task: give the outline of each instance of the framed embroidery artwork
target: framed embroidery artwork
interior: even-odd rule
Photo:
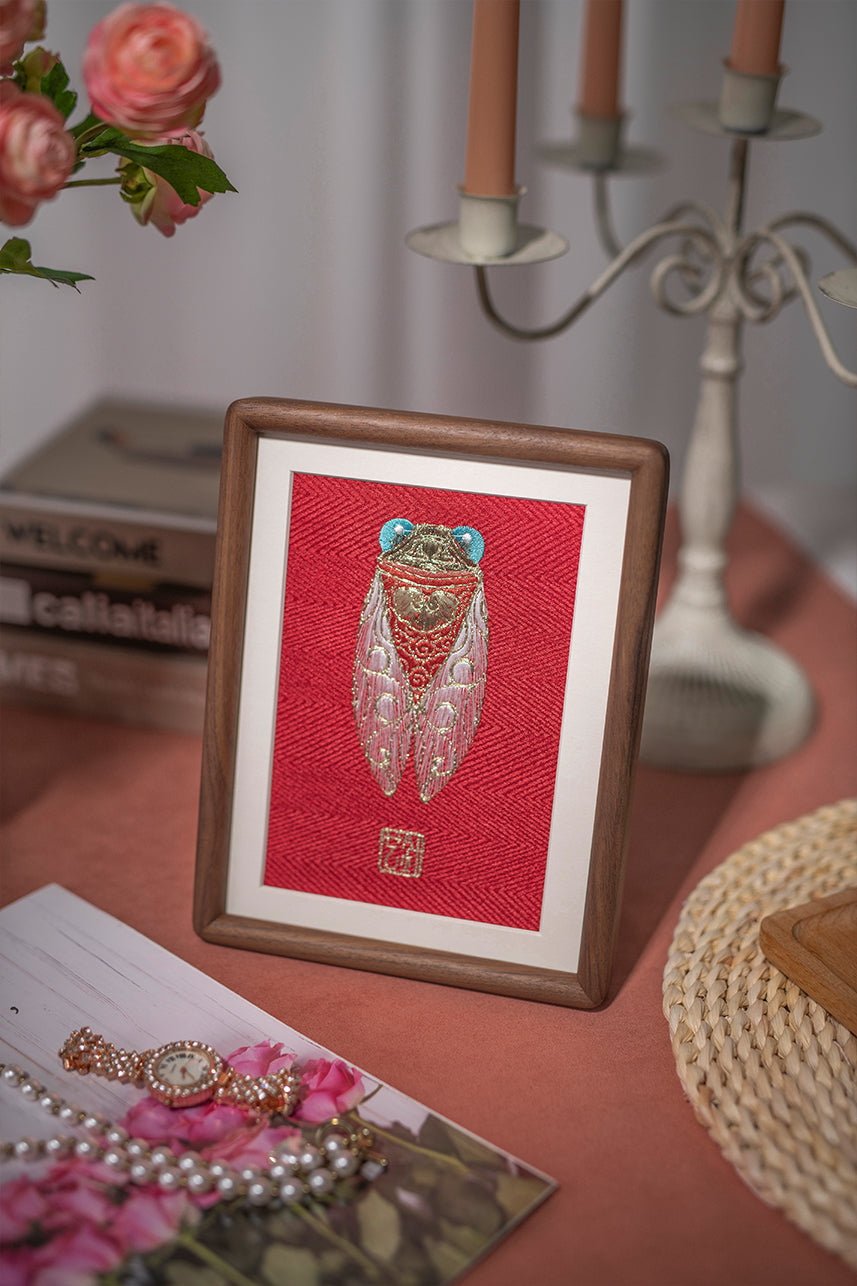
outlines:
[[[608,988],[650,646],[668,473],[664,448],[651,441],[538,427],[270,399],[233,403],[226,420],[204,741],[194,911],[194,929],[213,942],[580,1007],[602,1004]]]

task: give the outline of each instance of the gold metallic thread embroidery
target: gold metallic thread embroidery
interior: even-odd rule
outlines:
[[[378,868],[381,873],[390,874],[411,878],[417,878],[421,875],[425,848],[425,837],[422,833],[384,827],[380,833]]]
[[[353,709],[359,740],[373,777],[385,795],[394,795],[412,749],[419,799],[428,803],[453,776],[469,749],[478,728],[485,688],[488,653],[488,619],[480,564],[485,542],[477,530],[392,519],[381,528],[381,551],[360,618],[353,675]]]

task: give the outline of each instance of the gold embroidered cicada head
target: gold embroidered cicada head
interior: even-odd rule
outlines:
[[[391,533],[385,534],[391,525],[386,523],[381,535],[382,552],[378,561],[409,565],[423,570],[441,572],[471,567],[478,563],[485,545],[480,535],[470,528],[451,528],[425,523],[412,525],[404,520],[393,520]]]

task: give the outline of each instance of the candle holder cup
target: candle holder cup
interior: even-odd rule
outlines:
[[[780,83],[788,69],[781,65],[775,74],[748,73],[731,67],[728,59],[723,59],[724,73],[718,109],[719,122],[726,131],[760,135],[768,130],[773,119],[775,106]]]
[[[576,164],[582,169],[611,170],[616,168],[622,151],[622,139],[626,117],[623,113],[608,117],[601,117],[590,115],[578,110],[576,114],[577,118],[577,133],[575,147]]]
[[[506,257],[516,249],[518,238],[518,204],[526,189],[518,188],[510,195],[481,195],[470,193],[459,187],[459,237],[463,253],[478,259]]]

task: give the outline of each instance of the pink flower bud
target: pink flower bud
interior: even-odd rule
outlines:
[[[29,92],[40,92],[41,81],[60,60],[59,55],[46,50],[40,45],[28,51],[20,60],[20,67],[24,77],[23,89]]]
[[[18,227],[29,222],[39,203],[52,197],[63,187],[75,165],[75,144],[58,109],[43,95],[23,92],[11,81],[1,81],[0,86],[0,221]]]
[[[184,126],[196,127],[202,118],[206,102],[220,85],[219,63],[198,20],[165,2],[150,4],[123,3],[93,28],[84,54],[83,73],[93,112],[105,121],[138,136],[159,135]]]
[[[118,167],[123,179],[121,194],[130,205],[134,216],[143,227],[151,223],[166,237],[173,236],[177,226],[196,216],[204,203],[211,199],[212,193],[200,191],[200,204],[195,206],[186,204],[167,181],[146,168],[129,161],[122,161]],[[202,135],[195,130],[186,129],[172,131],[154,139],[147,139],[147,143],[170,143],[214,159],[211,150]]]

